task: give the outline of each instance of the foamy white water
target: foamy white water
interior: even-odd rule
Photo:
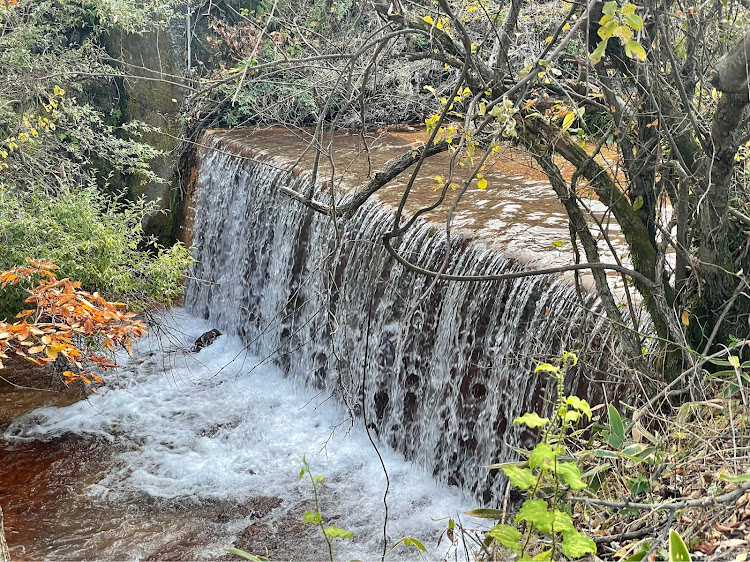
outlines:
[[[196,355],[187,352],[195,338],[212,326],[179,310],[164,320],[168,330],[159,337],[152,335],[140,342],[132,358],[122,357],[123,368],[107,377],[107,386],[87,401],[64,408],[42,408],[14,422],[2,437],[8,440],[48,440],[64,435],[98,436],[111,442],[116,452],[106,471],[85,487],[85,494],[99,502],[117,504],[148,498],[181,502],[243,502],[258,496],[276,496],[292,504],[310,502],[306,509],[312,509],[312,490],[308,478],[298,480],[303,454],[315,473],[327,477],[321,495],[321,510],[326,521],[355,532],[354,541],[336,541],[336,559],[376,559],[382,554],[383,494],[387,482],[376,453],[361,427],[350,428],[349,417],[337,400],[325,400],[327,395],[294,386],[277,368],[259,364],[259,358],[247,356],[239,339],[223,335]],[[420,538],[428,549],[427,559],[443,559],[448,553],[448,540],[436,547],[436,539],[446,527],[448,518],[471,507],[457,490],[438,486],[434,480],[386,446],[378,444],[390,477],[388,541],[391,545],[406,535]],[[205,552],[215,552],[250,522],[240,517],[227,524],[227,534],[215,545],[206,545]],[[400,548],[403,558],[415,560],[417,552]],[[327,552],[310,552],[309,560],[326,559]]]

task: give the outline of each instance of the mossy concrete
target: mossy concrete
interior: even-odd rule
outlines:
[[[133,176],[120,176],[112,179],[121,189],[126,190],[129,198],[134,200],[143,197],[152,201],[158,201],[165,213],[156,213],[149,218],[145,226],[147,233],[155,236],[163,243],[170,241],[175,203],[179,190],[177,178],[177,165],[181,132],[179,113],[186,91],[182,84],[183,61],[178,59],[179,48],[176,49],[168,30],[141,34],[131,34],[115,33],[110,36],[107,47],[109,52],[121,61],[128,78],[123,80],[119,106],[121,122],[140,121],[158,129],[140,136],[140,140],[162,151],[162,155],[150,161],[151,168],[162,182],[144,182]]]

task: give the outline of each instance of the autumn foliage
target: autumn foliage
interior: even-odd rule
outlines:
[[[90,293],[81,289],[81,284],[66,278],[59,280],[54,272],[59,268],[50,262],[28,260],[29,265],[0,272],[0,288],[39,279],[38,283],[28,290],[31,295],[24,301],[35,306],[19,313],[14,323],[0,322],[0,370],[4,367],[2,360],[14,356],[24,358],[42,366],[63,358],[66,369],[63,373],[66,385],[78,380],[87,384],[103,382],[94,370],[107,370],[118,366],[106,353],[122,347],[132,353],[132,340],[141,337],[146,331],[146,325],[131,313],[124,311],[124,303],[110,302],[96,292]]]

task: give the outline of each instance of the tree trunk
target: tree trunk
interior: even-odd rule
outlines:
[[[0,506],[0,562],[10,562],[11,559],[4,533],[2,508]]]

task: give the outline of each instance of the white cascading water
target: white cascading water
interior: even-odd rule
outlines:
[[[269,365],[258,367],[259,359],[248,354],[238,337],[223,335],[199,353],[189,353],[194,339],[210,328],[206,322],[177,309],[162,319],[160,329],[137,344],[133,358],[120,354],[121,369],[107,377],[107,384],[88,400],[63,408],[41,408],[12,422],[0,438],[11,445],[19,445],[67,439],[72,446],[88,453],[57,461],[43,481],[29,486],[26,495],[42,494],[60,478],[60,472],[73,472],[73,481],[52,491],[54,498],[28,514],[28,526],[39,527],[43,534],[32,544],[16,540],[20,520],[7,518],[12,559],[79,560],[227,560],[221,547],[244,546],[242,536],[261,536],[251,544],[256,555],[270,548],[274,559],[292,559],[304,562],[328,559],[327,549],[315,525],[302,529],[302,512],[314,509],[311,481],[297,478],[305,455],[313,473],[327,478],[320,491],[320,509],[326,522],[354,532],[353,540],[335,540],[335,560],[374,560],[382,555],[385,478],[380,463],[363,431],[350,431],[346,409],[309,389],[299,388],[277,368]],[[458,490],[447,489],[385,447],[381,452],[390,477],[388,547],[407,535],[423,540],[428,560],[441,560],[456,549],[446,539],[437,547],[437,538],[446,529],[447,519],[469,508]],[[388,559],[413,560],[416,552],[403,546]],[[20,511],[1,494],[6,515]]]
[[[335,223],[278,193],[282,185],[304,193],[310,177],[285,171],[290,163],[258,150],[238,149],[215,133],[201,152],[194,204],[193,244],[198,262],[187,288],[186,308],[222,331],[238,335],[256,356],[280,366],[296,381],[338,393],[361,421],[363,415],[382,441],[433,473],[441,481],[457,485],[483,502],[497,502],[505,483],[482,466],[515,458],[509,446],[527,446],[534,437],[511,421],[526,411],[543,411],[552,383],[545,374],[534,374],[534,360],[550,360],[566,349],[589,349],[595,341],[608,340],[605,326],[598,315],[585,315],[594,302],[590,298],[584,307],[569,282],[540,276],[501,282],[462,283],[440,282],[409,319],[403,319],[431,280],[406,270],[389,257],[379,239],[392,225],[393,213],[389,206],[370,201],[350,221]],[[399,241],[398,252],[424,267],[438,269],[445,255],[445,235],[436,227],[420,222]],[[474,241],[455,248],[446,273],[479,274],[509,272],[517,266]]]

